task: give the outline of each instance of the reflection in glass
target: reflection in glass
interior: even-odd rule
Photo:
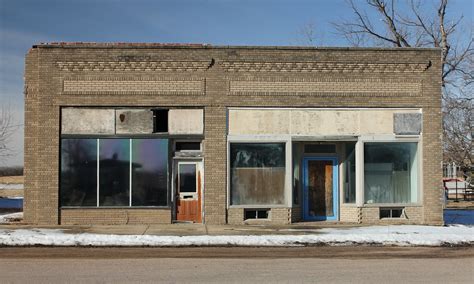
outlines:
[[[179,167],[179,191],[180,193],[187,192],[187,193],[192,192],[196,192],[196,165],[194,164],[180,164]]]
[[[129,206],[129,192],[130,186],[129,182],[130,162],[129,139],[101,139],[99,145],[99,206]]]
[[[356,188],[355,184],[356,179],[355,166],[355,142],[349,142],[345,144],[346,150],[346,158],[344,164],[344,184],[343,182],[344,190],[344,203],[356,203]]]
[[[230,147],[231,183],[231,204],[235,205],[284,204],[285,165],[285,143],[232,143]]]
[[[168,189],[167,184],[168,160],[168,140],[164,139],[132,139],[132,206],[167,206],[167,193]]]
[[[364,163],[365,203],[408,203],[417,201],[417,158],[416,160],[417,143],[364,143]]]
[[[62,139],[61,144],[61,166],[60,189],[60,202],[61,206],[96,206],[97,176],[97,139]]]

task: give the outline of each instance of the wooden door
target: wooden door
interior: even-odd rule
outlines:
[[[337,162],[335,158],[316,158],[304,158],[304,219],[309,220],[336,220],[337,218],[338,195],[337,188],[338,181],[337,166]]]
[[[176,203],[176,221],[186,221],[198,223],[202,222],[201,211],[202,179],[201,162],[189,162],[181,161],[177,163]]]

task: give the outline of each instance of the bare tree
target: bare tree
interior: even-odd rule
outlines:
[[[4,106],[0,108],[0,163],[3,163],[8,158],[16,154],[9,144],[13,135],[18,128],[18,124],[16,126],[13,118],[13,115],[8,106]]]
[[[365,0],[367,7],[374,10],[376,16],[369,16],[366,11],[358,7],[353,0],[347,0],[355,16],[354,19],[340,23],[334,23],[336,30],[351,44],[357,46],[373,46],[414,47],[436,47],[442,49],[442,75],[443,87],[447,84],[459,85],[459,78],[470,77],[472,82],[473,71],[469,66],[474,55],[474,40],[472,36],[472,26],[470,32],[458,30],[464,17],[460,16],[455,19],[447,19],[446,10],[448,6],[448,0],[439,0],[438,6],[432,12],[427,8],[427,3],[414,0],[408,0],[404,2],[408,8],[408,12],[399,12],[396,5],[397,1],[393,0]],[[374,24],[374,18],[381,20],[383,24]]]
[[[448,0],[438,0],[436,6],[430,6],[426,1],[412,0],[407,0],[403,2],[405,10],[399,9],[397,0],[365,0],[363,8],[359,7],[353,0],[346,0],[353,12],[355,18],[334,24],[335,28],[338,33],[345,37],[350,44],[356,46],[428,47],[441,48],[442,71],[441,78],[443,85],[443,104],[444,158],[446,162],[454,162],[465,167],[473,166],[473,150],[472,146],[473,124],[474,50],[473,27],[463,26],[463,16],[461,15],[451,18],[447,16]],[[371,9],[374,13],[368,14],[366,9]]]
[[[443,112],[444,117],[443,122],[444,139],[443,142],[443,158],[445,162],[453,162],[466,168],[474,164],[473,155],[474,147],[472,141],[472,136],[474,132],[474,103],[471,99],[459,98],[446,98],[445,105]]]

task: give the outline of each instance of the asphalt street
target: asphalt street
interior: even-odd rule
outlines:
[[[141,283],[145,282],[176,283],[291,283],[308,282],[331,283],[409,283],[418,282],[441,283],[472,283],[474,276],[474,247],[450,248],[402,248],[380,247],[315,247],[293,248],[224,248],[0,248],[0,273],[2,283]]]

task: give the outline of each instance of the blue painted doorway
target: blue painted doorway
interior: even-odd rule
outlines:
[[[338,220],[338,165],[338,161],[336,157],[305,157],[303,160],[303,220],[310,221]]]

